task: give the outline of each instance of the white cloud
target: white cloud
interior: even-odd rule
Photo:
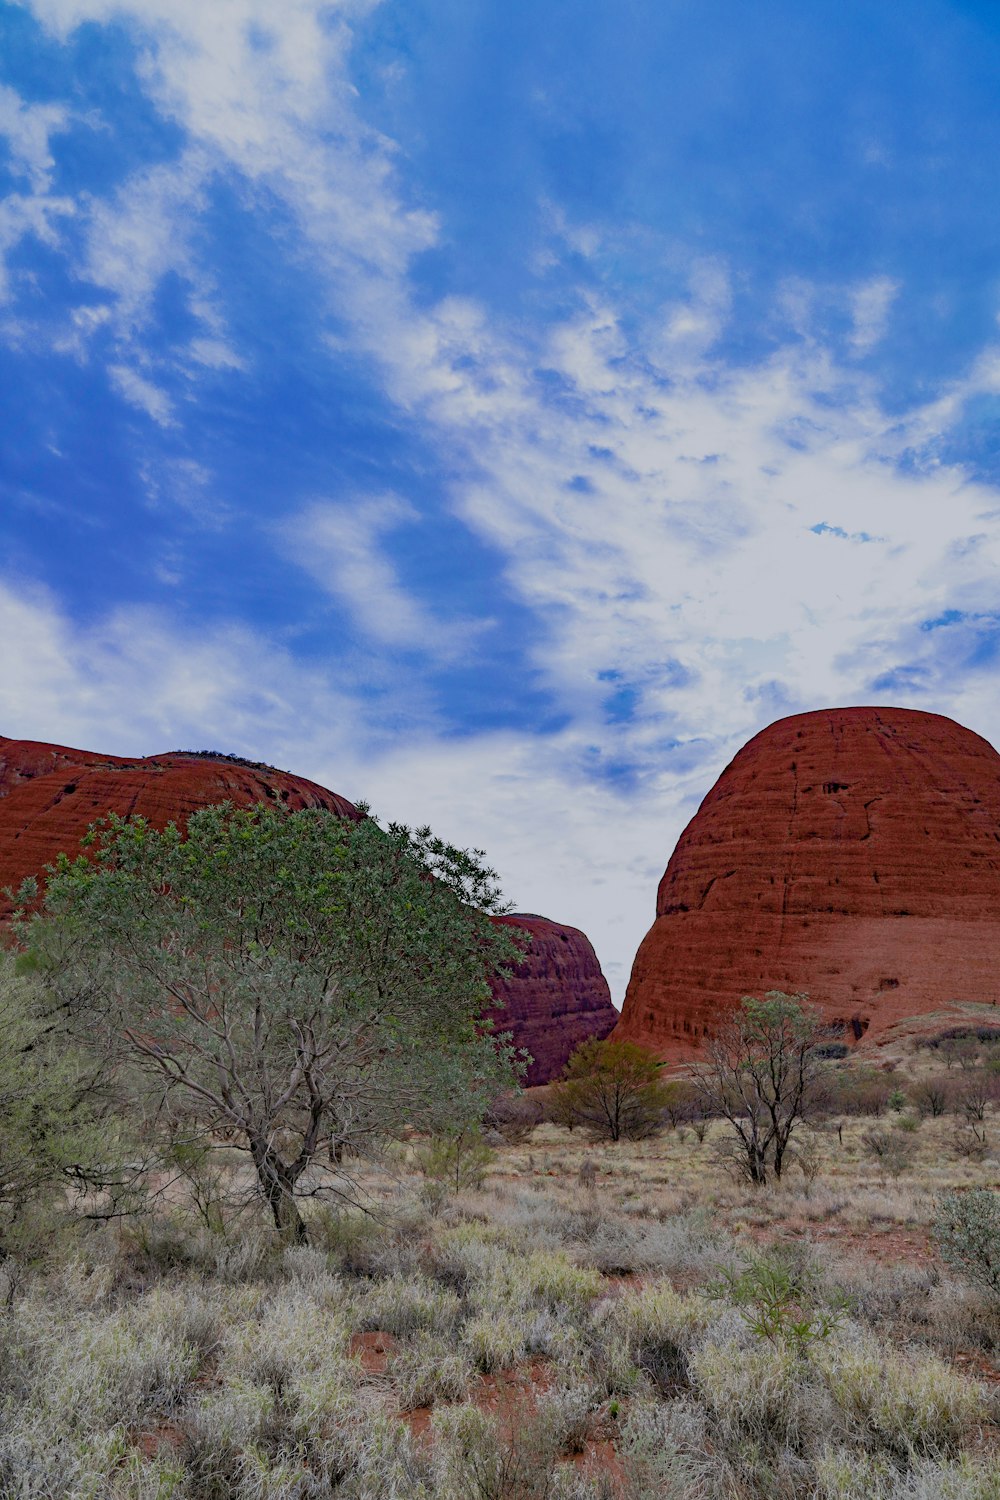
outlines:
[[[27,103],[10,87],[0,84],[0,137],[6,138],[11,167],[15,174],[25,176],[35,194],[44,194],[49,189],[54,161],[50,145],[50,136],[66,129],[71,113],[60,105]]]
[[[851,344],[854,352],[859,355],[867,354],[879,343],[886,333],[890,311],[899,291],[899,284],[888,277],[876,277],[855,288],[850,297],[850,304],[854,327],[851,337]]]
[[[138,371],[125,365],[111,365],[108,371],[112,384],[129,403],[143,411],[162,427],[175,425],[172,403],[163,391]]]
[[[421,524],[420,512],[397,496],[361,497],[350,503],[313,503],[276,529],[283,551],[348,608],[355,624],[372,639],[386,645],[447,658],[468,654],[472,638],[488,626],[488,622],[462,620],[446,626],[405,589],[383,547],[383,538],[402,527]]]
[[[349,740],[351,714],[342,696],[321,675],[294,663],[285,652],[242,626],[182,628],[152,609],[114,609],[84,630],[69,618],[48,591],[0,582],[0,629],[7,644],[0,660],[0,729],[10,737],[44,739],[123,754],[152,754],[158,749],[215,747],[242,751],[301,769],[288,761],[288,725],[316,724],[316,743],[334,747]]]

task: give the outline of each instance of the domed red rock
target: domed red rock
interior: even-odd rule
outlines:
[[[518,1046],[525,1047],[534,1059],[523,1081],[528,1085],[542,1084],[558,1076],[572,1052],[586,1039],[607,1037],[619,1018],[611,1000],[609,987],[591,943],[582,931],[536,915],[511,914],[495,920],[527,932],[533,941],[523,961],[507,978],[494,981],[494,992],[504,1005],[492,1015],[498,1032],[511,1031]]]
[[[768,727],[746,745],[717,780],[683,833],[659,886],[656,918],[636,957],[617,1034],[637,1040],[670,1060],[691,1055],[740,996],[774,989],[806,991],[830,1021],[843,1023],[845,1039],[873,1038],[901,1018],[920,1015],[957,1000],[996,1003],[1000,998],[1000,755],[977,734],[940,715],[896,708],[844,708],[791,716]]]

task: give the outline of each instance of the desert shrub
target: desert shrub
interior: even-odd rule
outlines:
[[[572,1315],[579,1315],[600,1296],[603,1290],[602,1279],[596,1271],[573,1264],[566,1256],[543,1251],[534,1251],[520,1263],[515,1262],[515,1285],[522,1284],[532,1304],[554,1310],[564,1308]]]
[[[908,1133],[876,1127],[865,1132],[862,1137],[862,1146],[866,1154],[876,1162],[885,1175],[896,1178],[912,1167],[916,1152],[916,1143]]]
[[[440,1494],[448,1500],[548,1500],[552,1490],[554,1468],[560,1452],[560,1433],[551,1413],[542,1406],[532,1415],[504,1413],[492,1416],[469,1404],[435,1412],[432,1424],[434,1434]]]
[[[672,1085],[663,1078],[660,1062],[653,1053],[633,1042],[591,1038],[580,1046],[569,1059],[562,1078],[553,1088],[555,1114],[567,1122],[582,1125],[594,1138],[616,1141],[645,1139],[663,1128]]]
[[[991,1296],[1000,1298],[1000,1193],[986,1189],[973,1189],[963,1193],[946,1195],[942,1201],[934,1226],[934,1236],[944,1260],[986,1289]]]
[[[800,1450],[807,1447],[822,1419],[822,1392],[806,1379],[807,1371],[797,1353],[788,1345],[759,1341],[749,1342],[745,1328],[735,1320],[724,1320],[715,1333],[691,1352],[688,1362],[692,1383],[710,1414],[715,1440],[730,1452],[741,1452],[749,1442],[758,1450]]]
[[[499,1311],[494,1314],[481,1314],[470,1319],[462,1329],[461,1342],[478,1369],[486,1373],[496,1373],[521,1361],[527,1353],[530,1330],[530,1320],[525,1314]]]
[[[878,1329],[888,1325],[911,1332],[915,1328],[925,1327],[929,1324],[931,1296],[941,1278],[934,1269],[910,1265],[861,1261],[853,1258],[837,1262],[829,1274],[854,1317],[864,1321],[871,1328]]]
[[[990,1105],[996,1102],[1000,1088],[1000,1078],[994,1073],[984,1070],[968,1071],[955,1088],[953,1098],[955,1110],[969,1119],[980,1122],[986,1119]]]
[[[828,1071],[824,1084],[827,1097],[827,1107],[830,1112],[858,1117],[863,1116],[880,1117],[886,1110],[890,1087],[885,1075],[868,1066],[851,1066]]]
[[[512,1093],[502,1096],[493,1102],[485,1118],[485,1126],[497,1132],[504,1142],[510,1145],[522,1144],[529,1139],[537,1125],[541,1123],[544,1113],[542,1103],[535,1097]]]
[[[638,1400],[633,1402],[623,1423],[617,1450],[624,1478],[626,1500],[695,1500],[705,1493],[708,1465],[705,1459],[706,1437],[704,1415],[691,1402],[677,1401],[666,1404]]]
[[[478,1125],[461,1130],[436,1134],[418,1148],[415,1154],[415,1163],[425,1179],[424,1200],[433,1211],[440,1210],[451,1194],[481,1187],[489,1167],[494,1159],[494,1153],[484,1140]]]
[[[411,1278],[394,1276],[372,1283],[359,1307],[360,1326],[364,1329],[385,1331],[397,1336],[405,1336],[419,1332],[451,1334],[459,1318],[460,1300],[456,1294],[421,1277]]]
[[[820,1282],[812,1268],[801,1262],[797,1266],[790,1257],[773,1253],[752,1259],[740,1270],[723,1270],[717,1280],[704,1288],[704,1295],[716,1301],[724,1301],[740,1309],[749,1330],[758,1337],[787,1345],[802,1354],[813,1344],[829,1337],[840,1321],[842,1308],[820,1305]]]
[[[327,1253],[341,1269],[351,1274],[362,1276],[372,1275],[378,1268],[388,1239],[386,1227],[371,1215],[360,1212],[337,1211],[320,1204],[308,1219],[308,1231],[311,1244]]]
[[[989,1142],[985,1125],[977,1123],[975,1119],[966,1117],[959,1120],[951,1137],[952,1150],[959,1159],[978,1161],[984,1160],[989,1150]]]
[[[634,1270],[653,1270],[673,1274],[705,1273],[728,1256],[730,1245],[729,1237],[722,1231],[705,1210],[697,1208],[687,1213],[671,1215],[660,1222],[635,1227],[638,1235]]]
[[[596,1328],[598,1365],[608,1390],[612,1393],[632,1390],[643,1375],[662,1392],[672,1392],[687,1385],[689,1378],[689,1355],[699,1335],[709,1323],[711,1314],[702,1299],[677,1293],[668,1282],[660,1282],[648,1288],[626,1291],[604,1310]]]
[[[1000,1500],[1000,1475],[992,1464],[965,1458],[953,1461],[920,1458],[900,1469],[884,1456],[876,1457],[851,1450],[829,1448],[818,1460],[815,1500]]]
[[[858,1440],[872,1447],[905,1457],[916,1452],[930,1455],[955,1453],[972,1426],[985,1418],[989,1408],[982,1388],[957,1374],[940,1359],[913,1351],[904,1359],[895,1351],[887,1352],[868,1334],[851,1341],[839,1340],[816,1353],[830,1391]]]
[[[388,1372],[398,1393],[401,1408],[405,1410],[432,1405],[438,1400],[460,1400],[466,1395],[471,1374],[470,1360],[466,1350],[455,1345],[454,1341],[428,1331],[420,1331],[390,1358]]]
[[[343,1433],[344,1441],[340,1464],[341,1481],[334,1490],[339,1500],[414,1500],[442,1500],[430,1456],[425,1444],[415,1438],[406,1423],[376,1410],[371,1412],[355,1407]]]
[[[932,1077],[919,1080],[913,1086],[911,1092],[913,1101],[920,1115],[924,1117],[938,1118],[946,1113],[952,1104],[953,1090],[947,1081],[941,1078]]]

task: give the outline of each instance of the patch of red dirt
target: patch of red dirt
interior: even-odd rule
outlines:
[[[133,1446],[148,1460],[152,1460],[165,1450],[177,1450],[182,1446],[185,1437],[184,1430],[175,1422],[163,1420],[154,1427],[136,1434],[132,1439]]]
[[[352,1335],[348,1345],[349,1356],[357,1357],[364,1373],[368,1376],[380,1376],[386,1373],[390,1358],[398,1346],[397,1341],[391,1334],[381,1331],[371,1331]]]

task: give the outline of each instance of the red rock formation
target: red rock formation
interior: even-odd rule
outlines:
[[[495,920],[529,933],[532,941],[525,958],[508,979],[495,981],[494,992],[504,1005],[492,1014],[498,1031],[512,1031],[516,1046],[526,1048],[534,1059],[523,1082],[530,1086],[546,1083],[559,1076],[570,1054],[587,1038],[607,1036],[619,1018],[612,1003],[609,988],[591,943],[581,931],[533,914],[511,914]]]
[[[751,740],[724,771],[683,833],[659,886],[656,920],[637,953],[617,1035],[643,1042],[670,1060],[691,1056],[722,1015],[745,995],[776,989],[807,992],[829,1020],[844,1023],[845,1039],[874,1038],[899,1019],[933,1012],[955,1000],[1000,1003],[1000,756],[984,739],[943,716],[895,708],[846,708],[797,715],[777,722]]]
[[[55,745],[0,738],[0,888],[17,887],[27,875],[40,875],[59,853],[78,854],[82,836],[93,821],[109,812],[142,815],[159,830],[171,821],[183,824],[196,809],[227,800],[242,807],[265,801],[280,802],[292,808],[324,807],[350,817],[359,815],[351,803],[321,786],[291,774],[227,759],[173,753],[141,759],[102,755]],[[12,904],[0,894],[0,918],[9,914]]]
[[[40,875],[61,851],[74,856],[90,823],[109,812],[142,815],[160,830],[171,820],[182,825],[197,808],[224,801],[244,806],[271,800],[292,807],[323,807],[351,817],[358,811],[345,799],[301,777],[220,757],[206,757],[172,753],[141,759],[110,756],[65,747],[0,738],[0,920],[10,914],[11,902],[1,895],[5,887],[16,889],[26,876]],[[617,1019],[606,982],[590,943],[580,931],[529,915],[499,918],[532,933],[532,949],[514,975],[496,986],[506,1005],[495,1014],[499,1029],[513,1031],[515,1043],[533,1054],[530,1083],[545,1082],[558,1074],[572,1050],[589,1035],[607,1035]]]

